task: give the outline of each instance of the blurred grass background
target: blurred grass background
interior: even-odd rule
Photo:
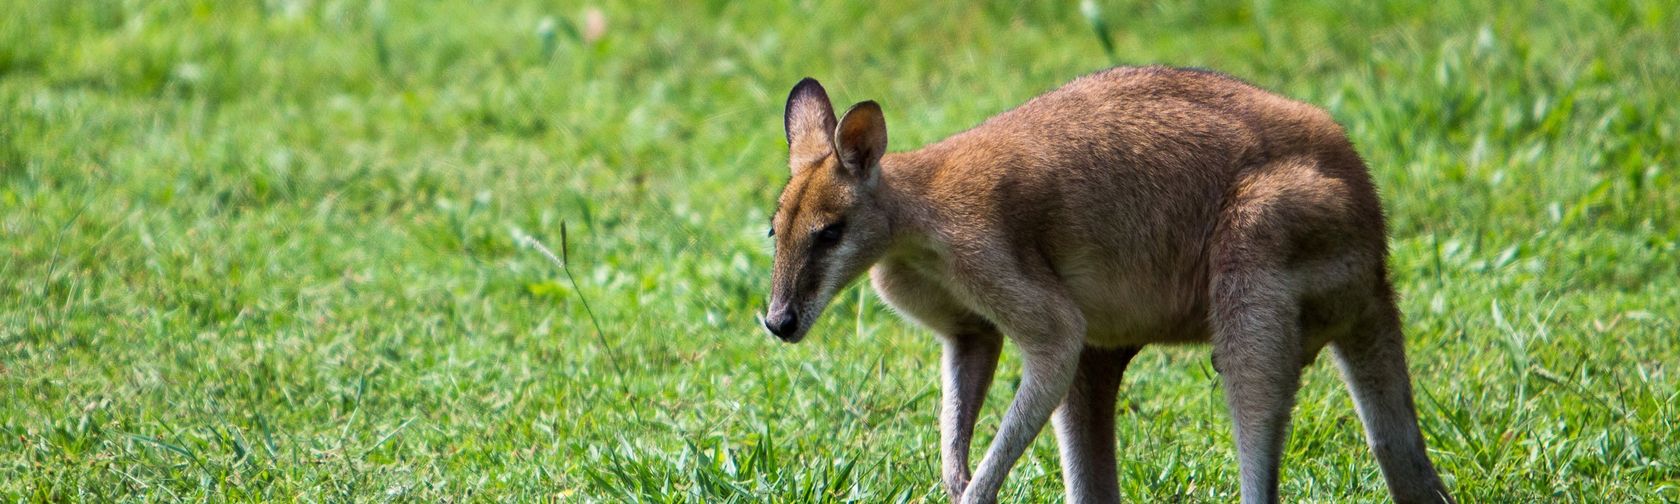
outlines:
[[[780,114],[786,89],[806,74],[823,80],[837,102],[882,101],[896,151],[938,140],[1079,75],[1120,63],[1210,67],[1324,107],[1347,126],[1385,193],[1425,432],[1437,464],[1464,501],[1680,501],[1678,282],[1680,7],[1669,1],[1446,2],[1383,1],[1116,2],[845,3],[819,2],[49,1],[0,1],[0,286],[0,494],[8,500],[519,500],[692,502],[937,501],[937,341],[893,315],[865,287],[848,290],[802,346],[776,345],[757,330],[771,251],[762,231],[786,171]],[[1128,373],[1119,428],[1123,488],[1132,501],[1230,501],[1237,478],[1222,399],[1204,347],[1149,348]],[[1306,376],[1283,471],[1285,496],[1304,501],[1383,501],[1386,493],[1332,365],[1317,363]],[[1005,499],[1056,502],[1062,492],[1052,437],[1046,433],[1010,477]],[[563,221],[577,287],[515,238],[526,233],[555,247]],[[987,441],[1019,374],[1009,354],[979,430]],[[601,345],[580,301],[589,299],[613,352]]]

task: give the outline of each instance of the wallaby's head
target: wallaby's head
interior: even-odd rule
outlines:
[[[887,149],[887,132],[881,109],[873,100],[856,104],[837,120],[824,88],[816,81],[807,77],[794,87],[787,100],[784,122],[789,147],[791,176],[778,201],[769,232],[775,246],[770,302],[763,321],[766,329],[785,342],[799,342],[837,292],[863,273],[886,252],[891,234],[889,219],[876,196],[881,160]]]

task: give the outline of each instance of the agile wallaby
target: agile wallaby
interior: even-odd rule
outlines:
[[[807,77],[791,90],[784,117],[792,173],[772,221],[775,257],[766,329],[786,342],[799,342],[836,292],[867,270],[879,295],[904,315],[939,334],[944,342],[941,426],[944,483],[955,502],[993,502],[1007,474],[1053,413],[1069,503],[1119,500],[1113,428],[1117,390],[1124,369],[1142,345],[1151,343],[1212,342],[1214,367],[1225,382],[1239,460],[1242,503],[1277,502],[1280,455],[1302,368],[1327,344],[1336,358],[1392,495],[1399,502],[1451,502],[1428,457],[1416,419],[1397,308],[1386,270],[1386,234],[1380,202],[1363,163],[1338,124],[1323,111],[1210,71],[1147,67],[1111,69],[1081,78],[939,143],[909,152],[888,154],[886,124],[877,103],[859,102],[837,120],[822,85]],[[991,381],[1005,334],[1023,353],[1023,380],[971,482],[968,455],[976,416]]]

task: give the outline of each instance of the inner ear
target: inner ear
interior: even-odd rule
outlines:
[[[808,77],[800,81],[791,91],[788,97],[784,114],[784,127],[790,155],[790,168],[794,171],[828,154],[837,122],[829,99],[820,82]]]
[[[888,140],[884,116],[878,104],[873,101],[865,101],[852,106],[840,120],[834,135],[835,149],[842,169],[861,180],[873,181],[878,168],[879,162],[886,152]]]

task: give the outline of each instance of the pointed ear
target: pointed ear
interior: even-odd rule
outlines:
[[[832,143],[832,133],[837,125],[833,109],[825,90],[815,79],[807,77],[803,79],[793,88],[788,97],[784,115],[784,126],[790,154],[790,169],[795,172],[817,159],[827,155]]]
[[[886,152],[888,141],[886,126],[883,114],[878,104],[873,101],[865,101],[857,104],[850,108],[841,119],[834,135],[835,148],[842,168],[860,180],[864,180],[872,183],[879,170],[879,161]]]

